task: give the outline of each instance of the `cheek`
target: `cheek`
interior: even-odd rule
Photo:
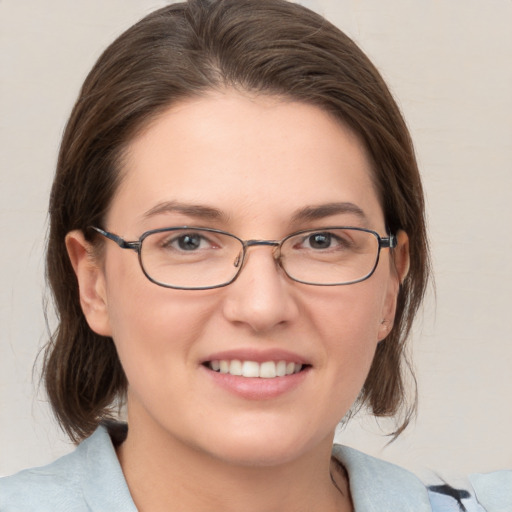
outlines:
[[[325,355],[324,361],[333,394],[331,398],[345,408],[350,407],[360,391],[368,374],[377,347],[379,330],[385,295],[379,286],[369,280],[346,288],[334,289],[322,298],[318,295],[314,301],[313,327],[319,339],[323,340]]]
[[[364,352],[368,348],[372,349],[377,343],[379,328],[383,312],[385,300],[385,294],[382,287],[376,286],[369,286],[369,280],[345,287],[333,288],[324,293],[321,298],[319,293],[309,301],[312,306],[315,328],[335,346],[339,346],[341,351],[343,346],[352,346],[354,350]]]
[[[187,406],[198,398],[193,378],[197,370],[197,340],[201,338],[208,322],[208,309],[197,307],[197,297],[195,308],[190,303],[190,299],[186,297],[180,299],[173,290],[161,289],[149,282],[155,289],[146,294],[141,293],[123,308],[119,307],[114,314],[121,321],[115,322],[113,337],[120,360],[129,384],[128,407],[130,412],[143,418],[151,417],[158,424],[175,425],[176,428],[186,420]],[[176,411],[180,411],[178,415],[179,421],[173,418]]]
[[[138,379],[141,374],[148,382],[158,373],[157,369],[162,366],[169,368],[176,362],[178,353],[187,354],[190,350],[194,340],[199,337],[206,324],[205,318],[209,315],[208,307],[195,296],[186,292],[160,287],[149,281],[143,274],[136,261],[128,261],[112,261],[111,268],[107,268],[107,296],[108,312],[112,334],[123,367],[130,383]]]

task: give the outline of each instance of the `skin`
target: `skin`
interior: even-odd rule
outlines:
[[[330,453],[336,425],[352,405],[364,383],[378,343],[392,326],[399,283],[407,271],[407,236],[400,232],[397,250],[382,250],[379,265],[369,280],[348,286],[320,287],[292,282],[276,264],[270,247],[252,247],[239,278],[229,286],[213,290],[191,291],[167,289],[151,283],[142,273],[135,254],[107,241],[99,259],[79,231],[67,236],[68,251],[79,281],[82,308],[93,331],[113,338],[129,382],[128,401],[129,435],[117,453],[138,510],[163,510],[171,503],[180,510],[271,511],[351,510],[350,494],[343,474],[333,473],[342,493],[332,485]],[[133,241],[148,229],[190,224],[223,229],[245,239],[280,239],[294,231],[331,225],[349,225],[370,228],[386,237],[384,217],[371,180],[371,165],[362,144],[350,131],[319,108],[268,96],[252,96],[228,90],[175,104],[132,141],[124,164],[122,180],[103,227]],[[300,384],[272,399],[249,400],[219,386],[201,363],[215,352],[242,349],[258,352],[277,349],[292,351],[312,365]],[[312,220],[291,221],[297,210],[341,201],[353,203],[364,212],[364,218],[353,213],[339,213]],[[223,216],[214,219],[173,211],[144,215],[167,200],[219,209]]]

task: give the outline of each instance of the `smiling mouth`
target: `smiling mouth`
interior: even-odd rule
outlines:
[[[220,373],[249,378],[260,378],[269,379],[279,377],[283,377],[299,373],[309,366],[301,364],[282,360],[278,361],[266,361],[261,363],[248,360],[244,361],[236,360],[214,360],[203,363],[210,370]]]

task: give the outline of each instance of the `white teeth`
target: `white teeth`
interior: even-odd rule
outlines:
[[[276,365],[273,361],[269,361],[261,364],[260,367],[259,376],[262,378],[272,378],[276,377]]]
[[[286,361],[279,361],[276,365],[276,375],[279,377],[285,376],[286,374],[286,368],[287,366]]]
[[[259,369],[260,365],[256,362],[250,361],[244,361],[242,367],[242,376],[247,377],[259,377]]]
[[[297,373],[302,370],[303,365],[297,363],[281,360],[277,362],[273,361],[268,361],[261,363],[253,361],[244,361],[236,360],[212,360],[209,364],[209,368],[217,372],[250,378],[270,378],[281,377]]]
[[[232,360],[229,366],[229,374],[238,376],[242,375],[242,365],[241,361],[237,360]]]

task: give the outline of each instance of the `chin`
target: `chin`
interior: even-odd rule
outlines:
[[[211,455],[231,465],[242,467],[276,467],[290,462],[300,457],[301,452],[297,450],[297,447],[285,446],[281,443],[255,443],[250,446],[233,443],[228,450],[224,450],[220,453],[215,452]]]
[[[301,457],[307,453],[318,449],[319,445],[326,445],[330,451],[334,435],[334,430],[323,435],[317,434],[313,435],[298,431],[292,427],[277,426],[256,428],[255,424],[252,428],[233,431],[226,429],[219,433],[216,440],[208,441],[208,448],[212,456],[233,465],[253,467],[277,466],[288,463]]]

